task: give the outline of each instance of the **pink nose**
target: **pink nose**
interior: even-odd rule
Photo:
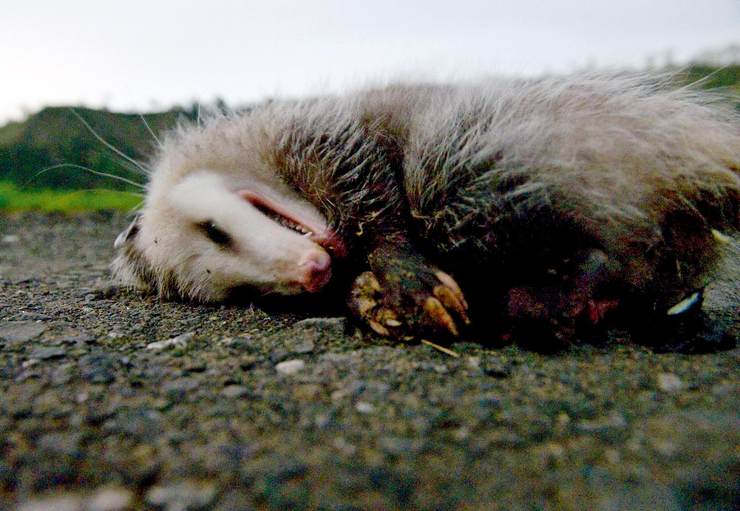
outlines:
[[[303,272],[303,277],[300,282],[306,290],[310,292],[315,292],[321,289],[331,278],[331,258],[326,252],[313,250],[307,253],[300,261],[299,266]]]

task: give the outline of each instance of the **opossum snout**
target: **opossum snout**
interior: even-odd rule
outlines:
[[[321,289],[331,279],[331,258],[325,251],[313,250],[304,255],[299,262],[299,267],[302,273],[302,277],[299,281],[306,291],[311,292],[315,292]]]

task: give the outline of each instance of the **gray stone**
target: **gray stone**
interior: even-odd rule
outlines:
[[[94,492],[88,499],[85,506],[87,511],[124,511],[132,507],[134,496],[130,490],[121,487],[113,486],[101,488]]]
[[[359,401],[355,404],[355,408],[359,413],[366,414],[370,414],[374,412],[376,407],[372,404],[368,402],[364,401]]]
[[[237,398],[246,396],[249,392],[247,388],[243,386],[239,385],[229,385],[221,391],[222,395],[229,398]]]
[[[671,393],[680,391],[684,387],[684,383],[680,379],[679,377],[674,374],[670,373],[661,373],[657,375],[657,385],[660,390],[664,392]]]
[[[294,359],[278,363],[275,367],[278,373],[285,375],[291,375],[295,374],[305,368],[305,361],[298,359]]]
[[[166,511],[186,511],[206,509],[212,504],[217,494],[216,487],[210,483],[198,481],[183,481],[169,485],[158,485],[153,487],[146,493],[145,500],[150,505],[162,508]]]
[[[0,339],[11,345],[23,343],[27,342],[41,335],[47,328],[46,324],[33,321],[9,321],[0,323]]]
[[[66,356],[66,352],[63,348],[48,347],[43,348],[39,348],[35,350],[30,354],[30,358],[33,358],[43,360],[47,360],[51,359],[62,358]]]
[[[146,347],[147,350],[157,351],[161,351],[174,348],[185,348],[190,340],[195,336],[194,332],[188,332],[167,340],[149,343]]]

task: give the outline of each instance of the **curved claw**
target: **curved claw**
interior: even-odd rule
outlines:
[[[449,286],[444,285],[440,285],[435,287],[433,291],[434,295],[441,303],[444,307],[455,312],[466,325],[470,325],[470,321],[467,315],[467,306],[464,302],[461,295],[457,295]]]
[[[468,305],[460,288],[456,281],[448,274],[442,271],[438,270],[434,272],[434,274],[438,280],[452,291],[459,301],[466,312],[469,306]]]
[[[439,326],[446,330],[456,337],[459,335],[456,324],[441,302],[436,298],[432,297],[428,297],[425,302],[423,307],[428,316]]]
[[[367,320],[367,322],[371,329],[380,335],[385,336],[390,336],[390,331],[384,327],[384,326],[377,322],[373,320]]]

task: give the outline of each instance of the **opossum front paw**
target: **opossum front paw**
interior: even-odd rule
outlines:
[[[460,325],[468,325],[467,304],[461,290],[453,278],[445,272],[410,261],[396,262],[386,261],[382,266],[382,272],[374,273],[369,271],[360,275],[355,281],[350,294],[349,306],[354,315],[367,324],[372,330],[381,335],[404,340],[409,340],[423,336],[458,337]]]

